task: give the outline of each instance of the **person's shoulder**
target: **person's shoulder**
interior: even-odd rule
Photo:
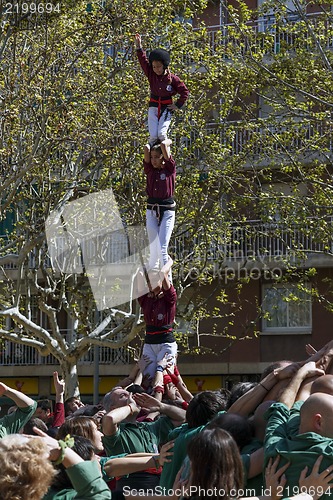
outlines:
[[[147,300],[148,298],[149,300],[148,293],[144,293],[146,294],[141,295],[138,297],[138,301],[140,304],[146,302]]]
[[[164,159],[165,163],[169,163],[170,164],[175,165],[175,160],[171,154],[170,155],[169,157]]]
[[[171,285],[169,289],[163,290],[163,296],[167,297],[165,298],[173,297],[177,297],[177,293],[176,290],[172,284]]]
[[[178,82],[182,80],[180,78],[177,74],[170,72],[169,75],[169,77],[173,80]]]

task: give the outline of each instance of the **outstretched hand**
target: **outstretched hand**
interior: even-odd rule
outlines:
[[[323,455],[319,456],[314,465],[310,474],[306,478],[306,474],[308,470],[308,467],[305,467],[302,471],[300,475],[299,483],[299,487],[300,491],[307,491],[313,498],[313,500],[316,500],[322,496],[326,492],[333,487],[333,484],[329,484],[333,479],[333,465],[331,465],[325,469],[320,473],[319,468],[323,458]]]
[[[173,456],[173,451],[169,451],[174,445],[174,440],[166,443],[161,447],[159,458],[159,463],[162,467],[165,463],[169,463],[171,462],[171,458],[168,458]]]
[[[147,410],[150,412],[156,412],[160,411],[161,407],[161,403],[158,400],[151,396],[147,394],[144,393],[140,394],[138,393],[133,395],[133,398],[136,404],[142,408]]]
[[[274,373],[278,380],[282,380],[291,378],[296,374],[299,369],[301,365],[299,363],[295,362],[296,363],[291,363],[285,366],[283,366],[274,370]]]
[[[65,382],[63,379],[59,379],[59,376],[57,371],[56,371],[54,372],[53,373],[53,379],[54,383],[55,391],[57,395],[63,394],[65,391]]]
[[[318,368],[315,362],[313,361],[309,361],[302,366],[299,371],[300,372],[304,373],[304,378],[309,378],[309,377],[325,375],[325,371],[322,369]]]
[[[135,35],[135,40],[136,46],[138,49],[141,48],[141,35],[137,33]]]
[[[317,353],[316,349],[310,344],[306,344],[305,348],[306,352],[309,356],[311,356]]]
[[[286,483],[286,477],[284,473],[289,466],[289,463],[286,464],[278,469],[277,469],[280,459],[279,455],[273,460],[272,457],[269,461],[265,471],[265,478],[266,486],[271,493],[271,500],[279,499],[283,497],[283,489]]]

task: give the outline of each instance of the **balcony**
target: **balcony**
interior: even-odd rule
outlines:
[[[257,54],[259,50],[263,50],[268,55],[279,54],[283,48],[291,51],[300,45],[300,36],[302,45],[310,49],[309,50],[313,48],[313,39],[309,31],[305,29],[304,21],[296,15],[291,16],[278,24],[273,15],[268,15],[246,24],[246,29],[240,33],[236,25],[231,23],[218,26],[208,26],[205,34],[196,42],[199,47],[209,47],[211,55],[222,55],[226,60],[231,59],[231,54],[237,53],[244,57],[247,53]],[[310,27],[320,38],[323,49],[333,49],[333,31],[331,22],[320,13],[316,14],[306,15],[306,19]],[[186,56],[189,66],[193,63],[188,55]]]
[[[254,263],[258,268],[275,267],[284,267],[289,262],[300,267],[324,267],[333,265],[333,239],[331,235],[333,217],[325,218],[326,232],[320,229],[315,233],[310,227],[305,228],[295,224],[291,227],[281,222],[264,223],[258,220],[249,221],[239,224],[235,222],[229,229],[227,234],[223,234],[211,244],[208,253],[205,247],[203,251],[209,265],[218,265],[221,270],[227,266],[236,268],[245,267],[253,267]],[[195,255],[187,249],[186,236],[175,240],[175,245],[172,250],[177,261],[191,263]],[[200,248],[200,237],[195,238],[195,244]]]
[[[309,220],[309,226],[304,228],[295,223],[291,227],[283,222],[277,221],[267,223],[259,220],[250,220],[243,223],[233,222],[227,233],[220,236],[210,247],[208,251],[208,257],[210,261],[229,262],[240,262],[246,260],[256,260],[275,261],[281,259],[305,259],[312,265],[321,265],[332,260],[333,254],[332,226],[333,216],[324,218],[326,230],[315,228],[317,220]],[[130,255],[128,241],[124,233],[120,238],[120,233],[116,231],[116,238],[111,231],[108,235],[101,234],[100,237],[104,247],[107,251],[103,254],[103,260],[99,259],[98,265],[116,265],[120,274],[123,265],[126,271],[129,264],[135,264],[136,258],[135,254]],[[169,251],[178,262],[186,259],[189,263],[195,256],[189,248],[187,235],[180,237],[174,237]],[[86,255],[93,256],[98,242],[96,238],[92,241],[88,240],[84,241]],[[195,245],[200,246],[202,242],[201,236],[191,239],[191,250]],[[3,267],[15,270],[15,263]]]
[[[305,164],[311,164],[315,159],[326,163],[333,159],[333,121],[329,118],[325,120],[309,120],[294,122],[290,120],[286,122],[281,119],[279,123],[272,124],[267,119],[259,119],[245,122],[239,121],[232,121],[221,123],[209,123],[204,133],[209,138],[215,138],[225,150],[226,157],[244,161],[243,167],[263,167],[274,164],[278,167],[291,161],[288,156],[292,153],[294,158]],[[181,147],[192,151],[195,158],[207,164],[209,170],[209,163],[202,151],[203,132],[193,128],[189,137],[184,137],[179,139]]]
[[[4,366],[51,365],[57,365],[59,364],[56,358],[52,355],[42,356],[33,347],[15,343],[6,340],[1,342],[0,349],[0,367]],[[130,351],[125,348],[111,349],[108,347],[99,347],[99,365],[113,365],[117,364],[121,365],[131,363],[131,358]],[[93,364],[94,360],[94,349],[90,349],[78,363],[79,366]],[[65,330],[62,334],[66,335]]]

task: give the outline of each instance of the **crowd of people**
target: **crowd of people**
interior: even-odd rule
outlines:
[[[170,375],[167,360],[162,372],[163,399],[149,394],[141,384],[143,361],[137,362],[129,375],[107,393],[98,405],[84,404],[76,396],[64,400],[65,384],[55,371],[53,376],[56,395],[53,413],[47,401],[37,402],[21,392],[0,383],[0,395],[7,397],[14,403],[0,422],[0,498],[4,500],[92,498],[97,499],[150,497],[156,498],[219,498],[226,500],[244,498],[275,500],[292,497],[298,500],[329,500],[333,484],[333,340],[317,351],[311,348],[311,355],[302,362],[280,361],[267,368],[257,383],[238,382],[230,391],[223,388],[191,394],[178,373]]]

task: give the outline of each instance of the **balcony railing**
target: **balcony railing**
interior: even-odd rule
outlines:
[[[55,357],[51,355],[45,356],[41,356],[35,348],[21,344],[17,344],[6,340],[0,345],[0,366],[5,366],[44,365],[58,365],[59,363]],[[131,362],[131,358],[129,350],[125,348],[111,349],[108,347],[99,347],[98,352],[99,364],[128,364]],[[94,361],[94,356],[95,352],[92,347],[77,364],[84,365],[92,364]]]
[[[299,45],[300,41],[297,33],[297,29],[301,20],[298,16],[290,16],[283,25],[278,25],[275,20],[274,16],[268,15],[246,24],[247,32],[242,33],[239,39],[234,34],[236,28],[234,24],[227,24],[219,26],[213,26],[207,27],[206,36],[196,43],[210,48],[212,56],[218,52],[224,54],[228,59],[228,47],[239,47],[239,52],[244,55],[251,50],[252,54],[262,47],[266,36],[266,47],[267,45],[267,35],[271,36],[271,47],[270,52],[274,54],[280,53],[282,46],[290,50]],[[319,14],[313,14],[305,16],[311,30],[315,32],[320,39],[322,48],[327,49],[333,49],[333,32],[331,21]],[[313,40],[309,29],[305,33],[303,29],[302,34],[302,46],[310,48],[313,44]]]
[[[313,161],[313,155],[319,155],[319,150],[329,156],[333,153],[333,122],[329,119],[325,121],[313,121],[289,123],[270,124],[264,119],[250,120],[245,124],[239,121],[220,123],[209,123],[204,133],[208,136],[216,136],[216,140],[228,151],[228,157],[243,155],[254,160],[259,164],[265,161],[270,161],[277,155],[285,155],[289,153],[300,155],[303,161]],[[193,153],[196,158],[204,160],[201,143],[202,139],[202,131],[193,128],[189,137],[180,138],[181,145],[188,149],[193,147]],[[320,140],[321,147],[317,148]]]
[[[333,256],[333,238],[328,234],[311,233],[308,228],[301,227],[295,224],[291,227],[281,222],[264,223],[256,220],[240,224],[236,223],[230,227],[227,233],[221,234],[219,238],[210,244],[209,248],[204,248],[203,252],[208,260],[222,263],[226,265],[230,262],[242,262],[252,260],[266,262],[293,258],[297,259],[314,254],[329,255]],[[179,238],[175,238],[172,252],[178,261],[191,261],[195,256],[192,252],[196,245],[200,248],[201,236],[192,239],[191,250],[188,249],[186,236]],[[326,219],[330,232],[332,229],[333,216]]]
[[[269,223],[254,220],[241,223],[236,222],[231,225],[227,233],[221,235],[215,242],[210,245],[208,252],[210,259],[238,260],[252,256],[260,258],[264,256],[273,258],[278,256],[287,257],[293,252],[317,253],[328,254],[333,253],[333,242],[329,235],[332,230],[333,216],[324,218],[328,229],[326,233],[310,230],[310,225],[306,227],[295,224],[290,226],[278,221]],[[119,234],[114,239],[111,231],[107,236],[100,235],[107,250],[103,256],[104,260],[100,260],[98,265],[114,265],[119,267],[119,262],[125,263],[125,266],[136,262],[137,256],[128,254],[128,242],[124,232],[121,240]],[[178,260],[182,260],[186,257],[191,260],[191,252],[195,245],[202,245],[203,238],[199,236],[191,239],[191,250],[188,249],[188,237],[174,237],[170,246],[170,253]],[[82,243],[86,246],[87,254],[92,255],[96,244],[96,239],[91,242],[87,240]],[[11,264],[9,269],[16,269]]]

